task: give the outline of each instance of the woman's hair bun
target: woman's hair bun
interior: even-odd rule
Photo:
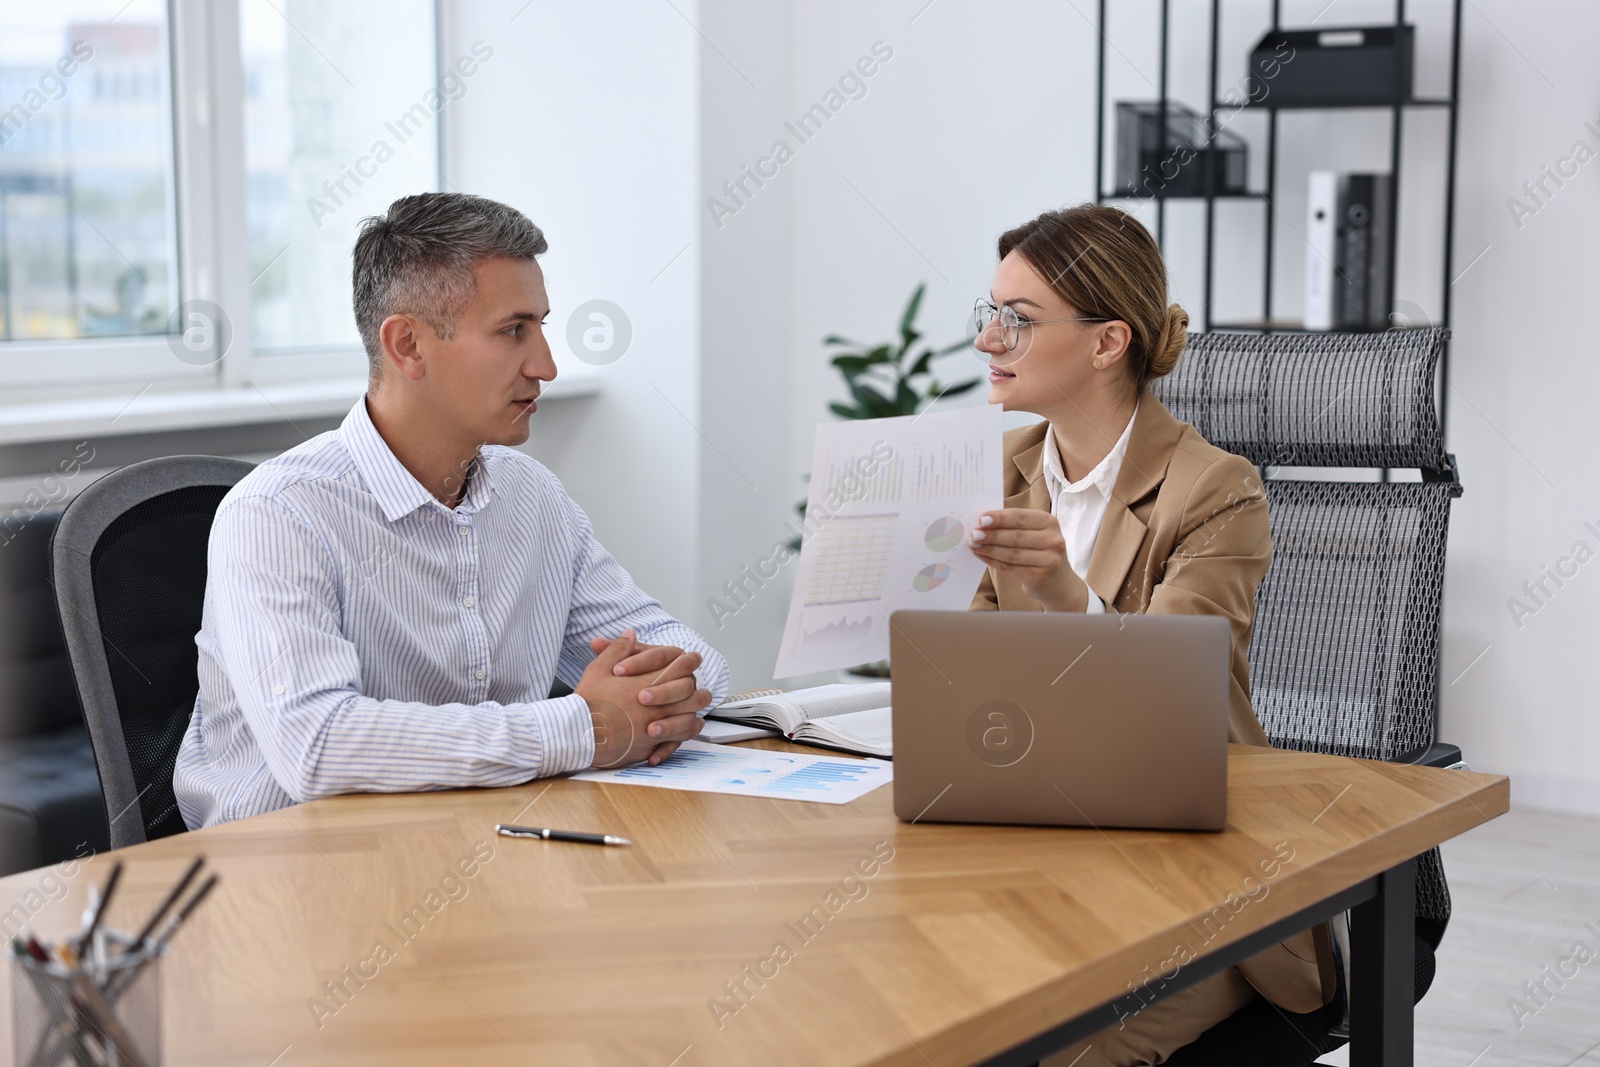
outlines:
[[[1153,343],[1148,361],[1148,377],[1153,378],[1164,377],[1175,368],[1186,345],[1189,322],[1189,315],[1180,305],[1173,303],[1167,307],[1163,326]]]
[[[1186,345],[1189,316],[1177,303],[1169,304],[1169,282],[1160,246],[1138,218],[1106,204],[1084,204],[1046,213],[1001,235],[996,249],[1002,261],[1016,251],[1076,315],[1125,323],[1131,335],[1124,363],[1135,392],[1174,369]]]

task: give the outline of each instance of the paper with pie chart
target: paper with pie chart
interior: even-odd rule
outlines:
[[[846,667],[885,658],[889,649],[888,615],[899,609],[968,610],[985,566],[966,548],[979,513],[1002,506],[1001,457],[1002,416],[1000,407],[987,405],[919,415],[818,424],[815,440],[805,534],[775,676],[780,678]]]

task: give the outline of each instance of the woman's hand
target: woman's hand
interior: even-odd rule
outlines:
[[[979,520],[981,527],[972,533],[969,547],[976,556],[997,570],[1015,575],[1028,595],[1052,611],[1085,611],[1088,601],[1088,587],[1070,567],[1058,520],[1050,512],[1025,508],[1006,508],[983,513]]]

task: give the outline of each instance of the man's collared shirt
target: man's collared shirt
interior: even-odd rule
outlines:
[[[261,465],[228,493],[219,507],[210,536],[195,708],[177,759],[172,785],[186,825],[198,828],[333,794],[509,785],[590,766],[595,754],[588,704],[577,695],[547,700],[554,676],[573,686],[593,657],[589,640],[634,628],[641,643],[676,645],[703,655],[697,680],[719,703],[727,694],[729,667],[700,635],[668,614],[595,539],[590,520],[546,467],[515,449],[486,445],[463,473],[465,493],[454,511],[440,504],[394,456],[370,419],[363,396],[341,425]]]
[[[1053,430],[1046,429],[1043,467],[1053,515],[1057,517],[1065,541],[1069,564],[1077,575],[1086,581],[1095,542],[1129,442],[1138,404],[1133,414],[1107,456],[1082,478],[1073,483],[1067,480]],[[1087,614],[1105,613],[1104,603],[1090,589],[1086,609]]]

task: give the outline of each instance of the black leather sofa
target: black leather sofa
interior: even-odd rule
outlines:
[[[48,545],[60,511],[47,511],[32,515],[0,514],[0,876],[108,848],[107,816],[64,642],[50,573]]]

